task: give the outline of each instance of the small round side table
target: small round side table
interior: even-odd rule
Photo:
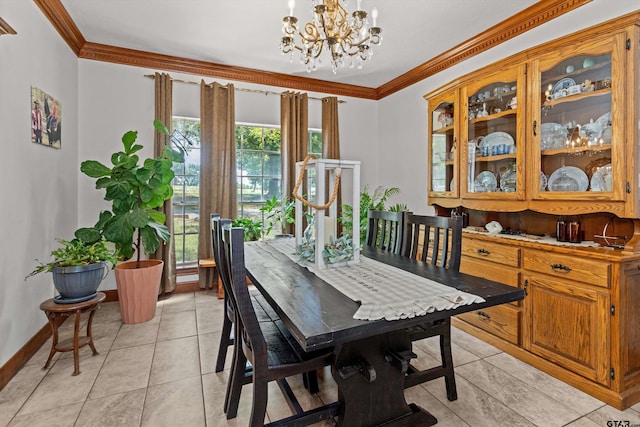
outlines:
[[[50,353],[44,368],[48,367],[52,358],[56,352],[62,352],[73,351],[74,357],[74,376],[80,374],[79,365],[79,348],[89,345],[92,350],[94,355],[98,354],[93,342],[92,331],[92,322],[96,311],[99,307],[100,303],[104,301],[107,296],[102,292],[98,292],[96,296],[86,301],[69,304],[60,304],[55,302],[53,298],[47,300],[40,304],[40,308],[46,315],[52,331],[53,341]],[[60,317],[68,317],[75,314],[74,334],[73,338],[68,339],[58,342],[58,327],[61,322],[57,320]],[[86,312],[90,312],[87,327],[87,335],[80,338],[79,334],[81,314]]]

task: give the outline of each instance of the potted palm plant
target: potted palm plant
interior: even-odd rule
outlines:
[[[97,179],[96,189],[106,189],[104,198],[112,203],[111,210],[101,212],[97,225],[82,232],[102,234],[106,240],[114,243],[119,260],[131,260],[117,264],[114,268],[123,323],[139,323],[152,319],[155,315],[155,310],[164,261],[151,259],[141,260],[142,250],[147,254],[154,253],[162,241],[166,243],[170,238],[165,215],[156,209],[172,197],[173,191],[171,185],[174,174],[172,167],[173,162],[184,162],[184,151],[166,146],[159,158],[147,158],[140,165],[137,153],[144,147],[136,143],[137,131],[128,131],[122,136],[123,150],[115,153],[111,156],[111,167],[94,160],[88,160],[81,163],[81,171],[89,177]],[[162,122],[156,120],[153,125],[157,131],[169,135],[168,130]],[[130,259],[135,255],[135,261]]]
[[[79,229],[75,234],[75,238],[71,240],[56,239],[63,246],[50,252],[52,259],[46,263],[38,261],[38,265],[25,279],[42,272],[52,272],[54,285],[59,294],[54,298],[55,302],[60,304],[81,302],[94,297],[100,284],[117,261],[113,250],[109,249],[104,238],[98,235],[86,236],[87,240],[81,239],[82,233]]]

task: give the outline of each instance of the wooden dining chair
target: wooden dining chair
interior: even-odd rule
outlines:
[[[402,247],[402,242],[403,234],[402,230],[403,224],[403,216],[404,212],[393,212],[369,209],[368,214],[368,223],[365,243],[367,246],[374,247],[396,254],[400,254]]]
[[[221,372],[225,365],[228,347],[234,345],[233,324],[236,315],[230,300],[229,301],[230,288],[230,284],[226,283],[222,277],[220,277],[223,284],[224,294],[224,305],[223,322],[215,368],[215,372]],[[220,246],[222,225],[231,223],[231,219],[222,219],[216,214],[211,214],[212,250],[218,270],[220,269]],[[259,321],[271,321],[278,318],[277,314],[273,310],[259,292],[252,293],[252,303],[254,304]]]
[[[294,415],[285,419],[272,422],[267,426],[302,426],[312,424],[336,416],[339,408],[337,402],[307,411],[303,410],[285,378],[315,371],[331,364],[333,360],[333,348],[306,353],[297,343],[280,320],[269,322],[259,322],[246,283],[246,274],[244,260],[244,229],[223,225],[222,230],[221,261],[224,265],[219,274],[225,275],[232,288],[231,300],[237,314],[235,325],[236,337],[242,340],[242,345],[235,345],[238,361],[237,367],[244,366],[248,360],[253,368],[252,376],[253,394],[250,427],[263,426],[266,413],[268,394],[268,382],[276,381]],[[232,418],[236,416],[241,386],[241,381],[230,381],[231,389],[230,401],[236,406],[230,406],[226,418]]]
[[[403,256],[430,263],[440,268],[446,268],[459,271],[461,254],[462,226],[462,216],[452,217],[426,216],[408,214],[404,216],[403,233],[403,245],[401,253]],[[457,394],[451,348],[451,326],[450,317],[442,320],[424,323],[407,329],[412,341],[416,341],[435,336],[439,336],[440,343],[441,365],[436,367],[424,370],[419,370],[410,364],[405,381],[405,388],[444,376],[448,401],[453,401],[457,399]]]

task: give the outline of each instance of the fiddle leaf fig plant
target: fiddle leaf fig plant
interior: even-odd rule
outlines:
[[[107,166],[95,160],[82,161],[81,170],[85,175],[97,179],[95,189],[106,189],[104,199],[112,203],[111,210],[101,212],[98,221],[94,227],[77,230],[82,235],[102,235],[106,240],[114,243],[118,257],[122,260],[132,258],[135,251],[139,263],[142,249],[148,254],[154,253],[160,244],[160,240],[168,242],[171,233],[165,224],[166,218],[164,214],[156,209],[162,206],[164,202],[172,197],[173,193],[171,182],[174,177],[172,167],[173,163],[184,163],[184,151],[165,146],[161,155],[157,158],[147,158],[140,165],[140,159],[137,153],[144,147],[136,143],[138,131],[128,131],[122,136],[123,150],[112,154],[111,159],[112,166]],[[154,129],[169,136],[169,131],[161,121],[155,119]]]

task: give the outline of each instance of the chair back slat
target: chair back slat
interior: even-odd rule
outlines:
[[[369,210],[368,214],[367,233],[365,242],[366,246],[375,247],[395,254],[399,254],[402,248],[403,229],[403,217],[406,212],[392,212],[376,210]]]
[[[214,258],[220,279],[221,279],[226,297],[233,297],[232,293],[230,279],[230,274],[227,269],[227,265],[225,262],[225,254],[222,250],[222,229],[225,225],[229,225],[232,221],[228,219],[221,218],[219,217],[212,217],[212,246]]]
[[[429,262],[434,265],[451,269],[458,271],[460,266],[462,229],[462,217],[446,217],[415,215],[408,213],[404,218],[404,226],[403,246],[401,252],[403,256],[421,260],[423,262]]]
[[[224,274],[228,275],[236,311],[238,315],[238,330],[243,341],[243,347],[248,358],[254,367],[261,366],[256,371],[266,372],[268,366],[266,342],[259,325],[256,313],[252,303],[247,284],[244,256],[244,230],[240,227],[231,227],[231,224],[227,224],[222,227],[221,261],[225,264]]]

